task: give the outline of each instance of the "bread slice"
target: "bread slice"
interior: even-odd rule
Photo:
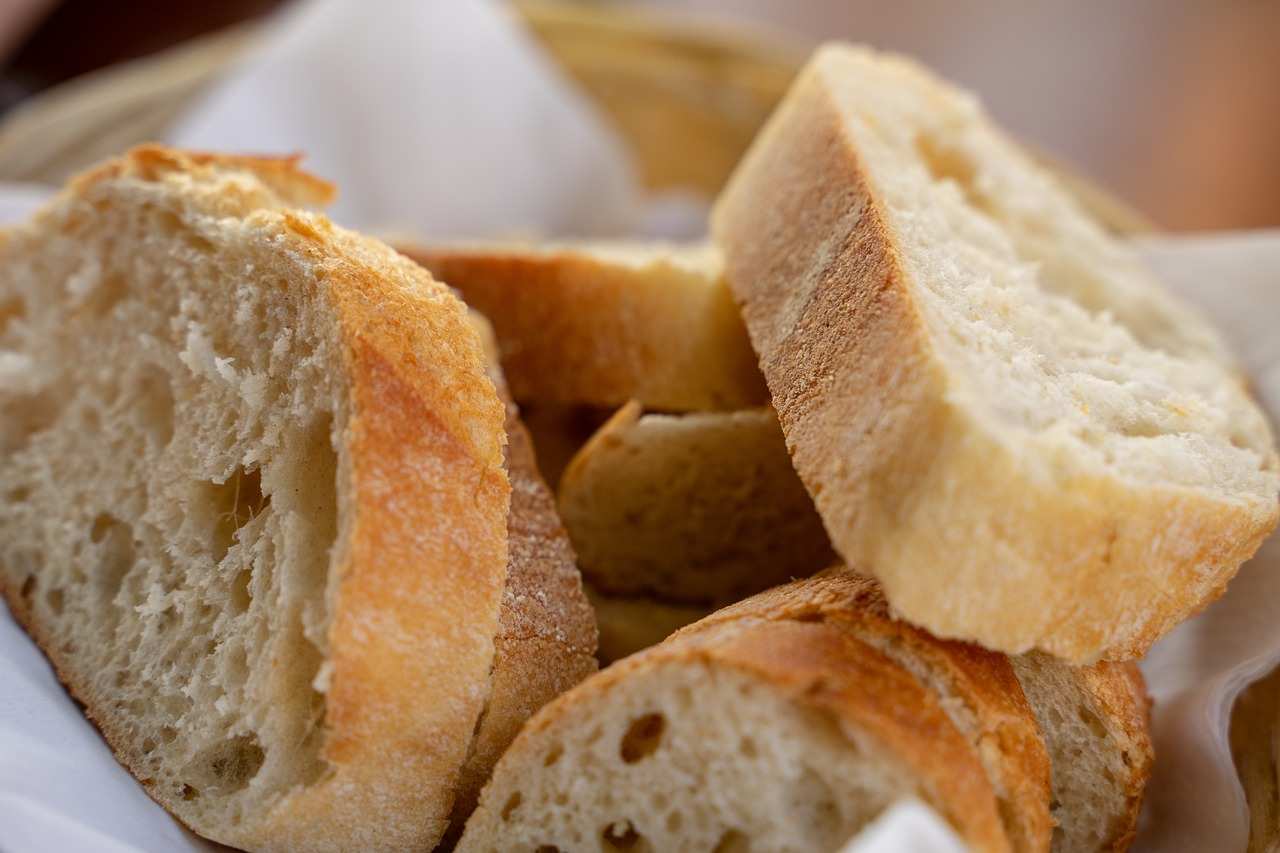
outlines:
[[[1055,828],[1053,844],[1054,853],[1085,853],[1093,851],[1119,851],[1127,849],[1135,836],[1143,794],[1152,769],[1154,755],[1149,729],[1150,702],[1141,673],[1132,662],[1104,662],[1077,668],[1043,653],[1032,653],[1011,658],[1012,667],[1039,721],[1051,759]]]
[[[894,801],[909,796],[923,800],[947,820],[974,851],[1011,850],[998,814],[996,798],[977,756],[931,692],[891,659],[831,624],[745,618],[680,635],[606,669],[548,705],[531,720],[501,760],[459,844],[459,851],[636,850],[727,851],[834,851]]]
[[[480,715],[470,753],[459,778],[449,834],[458,836],[497,760],[513,740],[523,723],[547,702],[596,671],[596,620],[584,592],[571,544],[556,511],[554,497],[539,474],[532,442],[508,393],[494,355],[490,355],[490,374],[506,405],[506,467],[511,486],[511,502],[508,520],[508,567],[494,648],[489,697]],[[488,351],[493,332],[481,318],[481,335]]]
[[[1013,851],[1048,851],[1053,822],[1050,816],[1050,762],[1040,727],[1006,656],[964,643],[941,640],[890,615],[886,601],[875,582],[839,568],[780,587],[721,610],[681,631],[677,636],[691,634],[722,623],[751,618],[825,623],[838,628],[893,660],[935,696],[957,730],[969,741],[997,796],[998,810]]]
[[[707,246],[590,243],[558,246],[489,245],[426,248],[401,245],[401,250],[460,292],[466,302],[493,321],[501,348],[503,366],[517,402],[584,404],[614,408],[636,398],[649,408],[672,411],[739,409],[768,403],[768,395],[737,310],[722,277],[719,253]]]
[[[876,575],[896,612],[941,636],[966,638],[1012,654],[1037,648],[1079,663],[1136,657],[1173,625],[1213,600],[1277,522],[1277,459],[1267,422],[1238,379],[1217,334],[1154,283],[1130,250],[1105,234],[1047,174],[990,124],[974,101],[905,60],[839,44],[818,50],[745,158],[713,212],[713,230],[797,467],[842,558]]]
[[[671,603],[654,598],[637,596],[613,596],[602,593],[586,585],[586,594],[594,612],[598,633],[597,657],[601,664],[607,665],[661,642],[677,630],[709,614],[708,606]]]
[[[675,603],[700,604],[731,602],[790,579],[810,575],[833,563],[834,554],[811,499],[795,474],[774,414],[770,409],[675,415],[645,414],[635,401],[621,408],[579,451],[562,476],[558,503],[585,576],[599,591],[617,596],[648,596]]]
[[[1232,754],[1240,781],[1244,790],[1250,814],[1250,827],[1247,853],[1274,853],[1280,849],[1280,701],[1280,667],[1249,686],[1238,698],[1232,710],[1229,735]]]
[[[29,223],[0,233],[0,303],[10,306],[0,342],[0,590],[119,756],[158,802],[201,835],[248,850],[428,849],[441,837],[488,689],[507,563],[508,481],[503,469],[503,411],[463,304],[422,270],[387,248],[292,207],[323,200],[331,190],[287,161],[222,158],[143,146],[76,179]]]

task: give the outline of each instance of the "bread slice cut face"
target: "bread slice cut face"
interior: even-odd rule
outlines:
[[[324,201],[331,190],[285,161],[211,157],[146,146],[77,178],[29,223],[0,233],[0,448],[0,589],[117,753],[155,799],[199,834],[250,850],[431,848],[446,826],[456,781],[486,697],[506,568],[509,488],[503,466],[504,412],[462,302],[417,267],[381,244],[344,231],[297,206]]]
[[[974,100],[906,60],[836,44],[818,51],[748,153],[717,205],[712,227],[795,463],[846,563],[876,575],[896,612],[942,636],[970,639],[1011,654],[1037,648],[1076,662],[1137,657],[1169,628],[1216,597],[1277,522],[1277,460],[1267,420],[1248,395],[1219,336],[1197,315],[1159,288],[1128,248],[1104,232],[1052,178],[991,124]]]

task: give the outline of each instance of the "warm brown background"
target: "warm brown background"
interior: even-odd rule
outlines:
[[[1020,0],[895,0],[612,0],[629,5],[645,5],[805,43],[838,36],[909,52],[981,94],[997,117],[1021,137],[1077,167],[1134,204],[1162,226],[1175,229],[1280,226],[1280,0],[1127,0],[1120,2],[1043,3]],[[0,111],[57,81],[262,13],[280,4],[278,0],[227,0],[188,4],[171,0],[0,0]]]

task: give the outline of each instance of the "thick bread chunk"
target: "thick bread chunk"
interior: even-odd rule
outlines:
[[[590,243],[560,246],[490,245],[424,248],[401,245],[401,250],[460,292],[467,303],[490,319],[497,333],[505,373],[517,402],[586,404],[614,408],[636,398],[649,408],[672,411],[737,409],[766,404],[769,398],[740,316],[722,276],[719,254],[709,246]]]
[[[645,596],[680,604],[729,603],[797,577],[806,577],[830,565],[835,557],[814,505],[792,466],[772,409],[675,415],[643,414],[635,400],[618,411],[579,451],[561,477],[558,503],[585,577],[601,592],[614,596]]]
[[[549,704],[530,721],[500,762],[460,840],[459,851],[615,850],[622,849],[701,851],[833,851],[898,798],[916,796],[944,816],[975,852],[1012,850],[1002,828],[995,795],[974,752],[931,692],[891,659],[837,627],[825,624],[745,618],[677,637],[608,668]]]
[[[1154,756],[1149,730],[1149,700],[1142,675],[1135,664],[1128,662],[1104,662],[1077,668],[1043,653],[1031,653],[1009,659],[1039,722],[1052,763],[1053,813],[1056,823],[1053,845],[1054,853],[1084,853],[1127,850],[1135,835],[1145,786],[1150,777]]]
[[[635,596],[613,596],[602,593],[586,585],[586,594],[594,612],[599,636],[597,654],[600,663],[606,665],[661,642],[677,630],[707,615],[709,610],[706,606],[672,603],[652,598]]]
[[[936,639],[926,632],[893,618],[876,583],[838,568],[812,578],[785,585],[719,611],[681,631],[677,636],[694,633],[722,623],[748,618],[820,622],[836,627],[879,651],[914,676],[938,701],[958,731],[969,741],[996,793],[999,812],[1013,851],[1048,851],[1054,823],[1050,815],[1050,763],[1040,728],[1006,656],[964,643]]]
[[[1216,333],[1156,285],[1129,250],[1105,234],[1050,176],[993,127],[974,101],[905,60],[846,46],[819,49],[749,152],[716,207],[712,227],[795,462],[843,559],[876,575],[895,611],[940,636],[970,639],[1011,654],[1038,648],[1077,663],[1140,656],[1158,636],[1214,599],[1277,522],[1277,459],[1266,420],[1244,390]]]
[[[1280,667],[1246,689],[1239,697],[1232,711],[1230,730],[1231,749],[1239,778],[1244,789],[1250,813],[1250,829],[1247,853],[1273,853],[1280,848],[1280,786],[1277,781],[1280,764]]]
[[[0,341],[0,588],[123,762],[166,809],[207,838],[250,850],[429,849],[443,834],[488,686],[507,562],[508,481],[503,468],[504,412],[462,301],[394,251],[291,206],[325,199],[329,189],[285,161],[220,158],[144,146],[79,178],[28,223],[0,234],[0,303],[8,307]]]
[[[493,768],[524,722],[543,705],[596,671],[597,632],[594,614],[585,594],[569,540],[556,512],[554,498],[539,474],[532,442],[520,419],[518,408],[507,396],[500,370],[491,362],[491,375],[506,404],[506,463],[512,491],[508,528],[508,569],[495,643],[490,693],[479,720],[469,756],[460,776],[449,834],[458,836]],[[491,332],[485,323],[481,338],[491,341]]]

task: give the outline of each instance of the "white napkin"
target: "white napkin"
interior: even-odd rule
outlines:
[[[365,230],[404,230],[423,237],[503,237],[514,233],[556,235],[617,235],[632,229],[641,213],[639,189],[621,144],[582,96],[515,22],[509,9],[488,0],[312,0],[291,7],[275,21],[251,59],[206,97],[168,136],[172,144],[209,150],[275,154],[305,153],[305,167],[339,185],[339,199],[330,212],[338,223]]]
[[[1179,626],[1155,646],[1142,666],[1155,701],[1153,720],[1157,770],[1148,790],[1144,826],[1135,848],[1143,853],[1197,853],[1208,850],[1244,850],[1248,836],[1248,811],[1230,754],[1228,735],[1231,707],[1242,689],[1280,663],[1280,537],[1272,536],[1232,582],[1225,596],[1201,615]],[[1280,239],[1280,231],[1273,231],[1144,241],[1144,254],[1168,286],[1208,314],[1227,335],[1274,424],[1280,424]]]

